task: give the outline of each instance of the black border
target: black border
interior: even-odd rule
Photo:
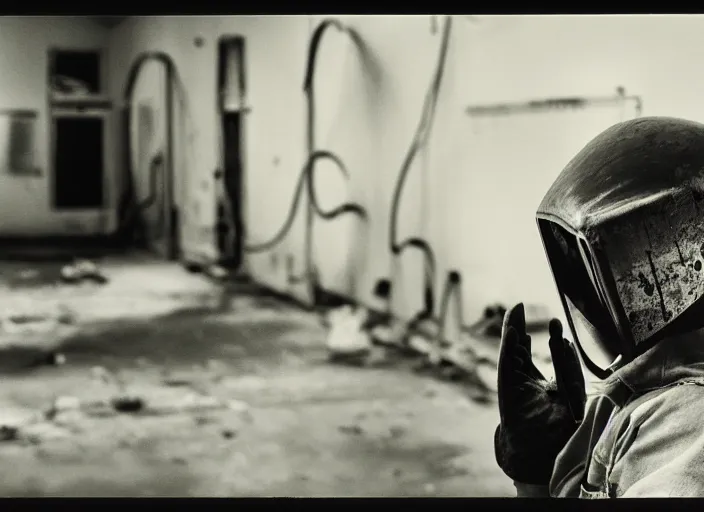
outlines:
[[[534,510],[538,512],[557,510],[575,511],[584,510],[633,510],[637,511],[664,510],[673,506],[672,500],[664,498],[613,500],[599,500],[519,498],[442,498],[442,508],[451,509],[455,507],[466,512],[469,505],[471,512],[483,510],[497,511],[520,510]],[[311,511],[320,505],[320,510],[330,510],[325,507],[340,506],[342,502],[349,502],[349,507],[361,507],[377,503],[382,506],[392,505],[396,502],[403,507],[404,500],[409,507],[409,501],[415,501],[413,507],[423,508],[424,498],[251,498],[237,498],[237,505],[244,505],[249,510],[280,510],[281,505],[299,506]],[[133,507],[158,503],[176,508],[182,506],[193,511],[193,506],[200,502],[203,506],[215,508],[220,505],[232,511],[232,498],[120,498],[124,503],[131,502]],[[106,503],[110,498],[71,498],[61,498],[72,506],[80,508],[79,503],[84,503],[86,507],[93,508],[102,501]],[[678,511],[682,507],[693,506],[693,510],[700,510],[701,501],[697,499],[681,499],[676,502]],[[18,503],[30,506],[47,506],[43,498],[26,498]],[[437,508],[439,498],[425,498],[428,508]]]
[[[119,4],[91,1],[56,2],[46,1],[3,2],[2,15],[62,16],[125,15],[230,15],[245,14],[250,15],[297,14],[304,15],[319,12],[327,14],[428,14],[427,8],[422,4],[385,5],[377,1],[366,6],[361,2],[345,3],[286,2],[282,0],[265,4],[257,2],[223,2],[213,1],[156,3],[140,2],[137,9],[130,9],[131,14],[126,14]],[[443,505],[449,507],[455,505],[466,511],[466,506],[471,506],[473,510],[534,510],[541,511],[558,509],[573,510],[589,509],[602,510],[606,509],[659,510],[672,506],[672,500],[659,499],[612,500],[608,502],[587,500],[522,499],[510,498],[443,498]],[[619,7],[611,3],[601,6],[597,3],[580,5],[559,3],[527,6],[508,3],[503,5],[462,5],[472,14],[656,14],[658,9],[646,8],[644,4],[628,7]],[[338,506],[341,501],[349,501],[351,507],[359,507],[382,500],[381,505],[392,505],[394,501],[421,500],[417,498],[278,498],[239,498],[239,504],[255,508],[276,510],[285,502],[307,508]],[[116,498],[132,502],[132,506],[137,507],[143,502],[149,508],[150,500],[177,508],[182,504],[190,509],[198,502],[207,507],[223,506],[231,510],[232,504],[228,498]],[[80,508],[81,503],[94,510],[97,503],[115,498],[61,498],[73,508]],[[46,506],[45,498],[25,498],[15,504],[29,508]],[[451,14],[458,4],[444,6],[434,1],[432,8],[444,14]],[[690,8],[678,9],[670,2],[670,14],[698,13]],[[693,505],[695,509],[700,509],[700,500],[680,500],[677,507]],[[418,501],[414,506],[422,506],[423,501]],[[309,503],[295,503],[303,499]],[[429,503],[432,508],[438,503]],[[237,475],[231,475],[234,481]],[[338,503],[331,504],[331,499]],[[438,498],[424,498],[434,500]]]
[[[429,4],[371,2],[365,6],[364,2],[326,2],[302,1],[292,2],[284,0],[266,2],[244,2],[209,0],[201,0],[197,2],[140,2],[137,9],[128,9],[132,14],[125,14],[124,4],[112,2],[80,1],[54,2],[50,0],[36,1],[3,2],[2,13],[6,15],[64,16],[215,15],[259,14],[263,15],[354,14],[438,15],[449,14],[467,15],[476,14],[662,14],[689,14],[703,12],[691,9],[691,4],[683,4],[679,9],[676,3],[670,2],[666,4],[669,10],[659,11],[660,3],[653,7],[646,4],[624,4],[591,2],[587,3],[544,2],[528,4],[518,2],[458,4],[454,2],[433,2],[432,7],[433,12],[429,12]]]

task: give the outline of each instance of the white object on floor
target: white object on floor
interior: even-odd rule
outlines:
[[[372,346],[370,335],[364,328],[366,322],[368,317],[368,312],[363,308],[358,308],[355,310],[349,306],[344,307],[331,311],[327,317],[330,326],[328,331],[327,342],[327,346],[330,351],[336,354],[352,354],[371,350]]]
[[[404,323],[396,321],[388,325],[379,325],[373,328],[370,335],[381,344],[398,346],[402,344],[406,331],[406,327]]]
[[[215,279],[225,279],[229,275],[228,271],[224,268],[218,265],[210,265],[206,271],[208,275]]]

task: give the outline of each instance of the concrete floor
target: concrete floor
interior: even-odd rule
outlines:
[[[228,291],[199,275],[189,274],[179,267],[142,258],[103,261],[108,285],[48,285],[58,274],[59,265],[0,263],[0,314],[5,318],[38,311],[47,316],[74,315],[70,323],[27,324],[16,333],[5,320],[0,338],[0,424],[17,428],[17,439],[0,442],[0,496],[388,496],[511,496],[515,490],[493,461],[493,433],[498,417],[495,403],[474,403],[462,386],[420,376],[399,363],[385,368],[356,368],[330,364],[325,348],[325,332],[318,317],[269,298]],[[108,403],[119,393],[142,397],[147,405],[141,413],[116,413]],[[66,358],[63,364],[44,364],[42,355],[54,349]],[[60,396],[61,410],[50,420],[41,414]]]

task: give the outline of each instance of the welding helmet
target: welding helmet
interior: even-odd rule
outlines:
[[[673,118],[651,117],[627,121],[613,126],[596,137],[570,161],[547,192],[537,212],[538,227],[571,331],[585,366],[597,377],[603,379],[667,337],[695,330],[704,325],[704,124]]]

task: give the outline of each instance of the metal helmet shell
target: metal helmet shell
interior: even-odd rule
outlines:
[[[548,191],[538,209],[537,216],[540,233],[573,336],[588,369],[603,380],[614,368],[630,361],[669,335],[704,327],[704,129],[704,125],[682,119],[651,117],[627,121],[613,126],[596,137],[569,162]]]

